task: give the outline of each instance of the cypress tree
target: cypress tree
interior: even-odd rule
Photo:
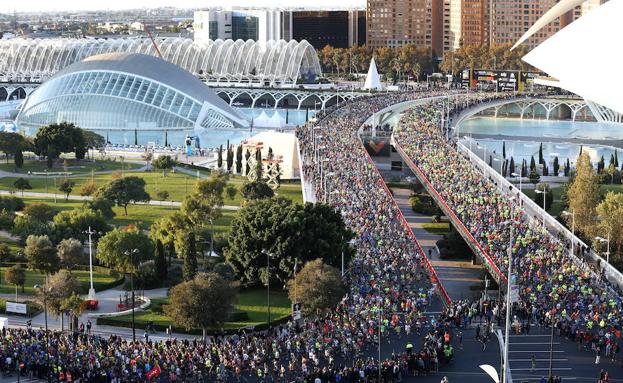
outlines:
[[[23,155],[22,151],[18,149],[15,154],[14,159],[15,167],[18,168],[22,168],[24,161]]]
[[[615,148],[614,156],[614,160],[615,160],[614,164],[617,168],[619,167],[618,154],[616,149]]]
[[[602,173],[605,167],[605,161],[603,155],[602,155],[597,165],[597,174]]]
[[[558,176],[559,172],[559,160],[557,156],[554,159],[553,166],[554,176]]]
[[[231,172],[233,166],[234,156],[233,149],[230,147],[228,147],[227,152],[226,162],[227,166],[227,171],[230,172]]]
[[[505,141],[503,141],[503,149],[502,147],[503,154],[503,158],[506,159],[506,150]]]
[[[512,176],[513,173],[515,173],[515,164],[514,159],[511,155],[510,162],[509,168],[510,166],[509,175],[510,176]]]
[[[539,164],[544,164],[543,149],[543,145],[541,142],[539,149]]]
[[[243,158],[242,146],[240,145],[238,145],[236,151],[236,173],[239,174],[242,172],[242,156]]]
[[[163,282],[167,277],[167,264],[165,256],[165,251],[162,243],[159,239],[156,241],[155,256],[155,269],[157,277]]]
[[[570,173],[570,162],[569,158],[567,158],[565,166],[565,170],[564,175],[567,177],[569,177]]]
[[[534,157],[534,156],[531,157],[530,165],[530,169],[531,173],[532,171],[536,171],[536,163]]]
[[[246,170],[245,174],[249,174],[250,170],[250,167],[248,161],[251,155],[249,149],[247,149],[245,154],[246,166]]]
[[[549,171],[548,167],[546,163],[544,163],[543,166],[543,176],[547,176],[549,175]]]
[[[492,167],[493,167],[492,165],[493,161],[492,156],[491,154],[489,157],[489,166]]]
[[[186,241],[186,245],[184,249],[185,255],[184,253],[183,271],[182,269],[183,279],[186,281],[192,280],[196,276],[198,267],[197,264],[197,259],[195,239],[195,235],[191,230],[188,234]]]
[[[257,179],[260,180],[262,179],[263,173],[262,175],[263,170],[262,157],[260,149],[257,149],[256,152],[256,158],[257,162],[256,167]]]
[[[223,153],[223,148],[222,143],[219,147],[218,155],[217,164],[218,169],[221,169],[223,164],[223,158],[222,151]]]
[[[527,170],[527,163],[525,159],[523,159],[522,162],[521,173],[521,177],[526,177],[528,173]]]

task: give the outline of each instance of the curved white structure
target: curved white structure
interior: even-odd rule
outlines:
[[[31,93],[23,103],[16,120],[19,129],[31,135],[40,127],[53,123],[69,122],[89,130],[146,130],[150,131],[173,130],[229,129],[239,127],[248,127],[249,123],[239,112],[231,107],[197,78],[177,66],[155,57],[141,54],[109,53],[90,57],[59,72]]]
[[[306,41],[269,41],[265,44],[251,40],[221,40],[195,41],[184,38],[156,38],[156,43],[164,59],[207,81],[223,83],[257,83],[265,85],[281,85],[294,84],[302,76],[317,76],[321,74],[321,68],[315,49]],[[20,39],[0,40],[0,81],[29,82],[39,82],[50,77],[60,70],[74,63],[93,55],[116,52],[125,53],[139,53],[155,56],[159,56],[150,39],[142,38],[96,39],[77,39],[55,38],[53,39]]]
[[[620,93],[623,88],[623,76],[621,76],[621,66],[623,62],[623,55],[617,45],[617,38],[623,35],[623,24],[620,19],[623,14],[623,0],[612,0],[591,11],[558,32],[524,56],[523,60],[558,80],[558,86],[579,95],[585,99],[598,120],[617,122],[623,121],[623,98]],[[574,0],[567,0],[558,4],[547,13],[534,26],[538,27],[551,18],[556,16],[575,3]],[[527,32],[534,33],[532,28]],[[594,105],[602,105],[598,108]]]

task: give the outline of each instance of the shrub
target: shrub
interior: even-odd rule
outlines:
[[[47,204],[43,203],[32,203],[24,208],[23,214],[39,222],[45,223],[51,221],[56,214],[56,210],[51,206]]]
[[[97,186],[95,182],[93,181],[88,181],[82,185],[80,189],[79,194],[82,196],[90,196],[97,190]]]
[[[3,208],[0,212],[0,230],[5,230],[9,231],[12,230],[15,217],[14,213],[9,211]]]
[[[11,196],[0,196],[0,208],[11,212],[20,211],[25,208],[25,204],[23,200],[17,197]]]

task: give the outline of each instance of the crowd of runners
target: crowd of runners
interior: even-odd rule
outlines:
[[[419,169],[484,250],[504,273],[508,266],[508,248],[510,241],[510,226],[513,225],[512,250],[512,268],[517,277],[521,298],[515,308],[520,319],[530,323],[556,327],[558,332],[584,345],[586,349],[595,352],[597,364],[600,356],[616,357],[619,349],[620,332],[623,319],[621,312],[622,301],[617,289],[609,284],[605,278],[589,264],[571,255],[567,244],[527,217],[521,209],[516,208],[510,194],[502,194],[492,180],[484,178],[481,172],[462,154],[440,134],[439,125],[443,108],[442,102],[432,102],[421,106],[404,115],[394,136],[397,143]]]

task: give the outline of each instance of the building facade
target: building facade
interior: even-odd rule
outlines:
[[[420,48],[431,48],[440,55],[443,49],[443,0],[367,0],[367,45],[373,48],[384,47],[397,47],[412,44]]]
[[[216,10],[198,11],[194,12],[194,20],[193,24],[195,40],[202,41],[222,39],[245,40],[250,39],[261,42],[266,42],[272,40],[290,40],[293,38],[292,33],[292,18],[291,12],[269,9],[231,10],[226,10],[214,9]]]
[[[317,49],[321,49],[328,45],[338,48],[347,48],[356,45],[365,45],[366,41],[365,35],[366,27],[365,16],[365,11],[350,10],[352,11],[343,10],[345,11],[292,11],[293,39],[299,41],[304,39]]]

